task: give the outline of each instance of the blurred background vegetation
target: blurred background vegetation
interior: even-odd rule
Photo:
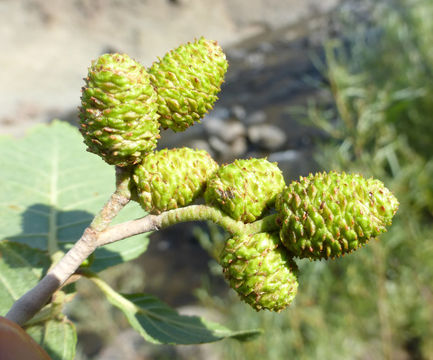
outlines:
[[[333,261],[297,261],[300,268],[300,285],[295,303],[282,313],[256,312],[238,299],[235,293],[224,284],[217,260],[211,260],[208,265],[209,271],[198,275],[202,287],[194,291],[200,307],[226,325],[235,329],[262,327],[265,333],[254,341],[246,343],[226,341],[188,350],[176,351],[169,347],[137,346],[137,359],[287,359],[411,359],[416,360],[433,359],[433,87],[433,2],[429,0],[390,0],[370,3],[368,15],[360,22],[351,11],[340,11],[338,21],[339,26],[338,37],[325,40],[322,48],[324,56],[317,56],[316,66],[321,70],[321,93],[328,101],[312,102],[301,110],[287,107],[287,113],[296,114],[299,123],[310,127],[317,136],[312,155],[318,168],[327,171],[332,169],[348,172],[357,172],[380,179],[394,192],[400,202],[400,208],[389,232],[377,240],[373,240],[362,250]],[[85,284],[81,285],[81,297],[85,298],[86,306],[80,306],[80,298],[70,312],[80,330],[82,357],[100,351],[102,338],[112,342],[117,333],[124,327],[122,317],[115,312],[107,319],[109,309],[101,308],[99,298]],[[136,262],[108,271],[106,276],[115,288],[126,291],[154,291]],[[225,236],[217,227],[195,227],[193,242],[199,242],[212,258],[216,259]],[[185,285],[172,279],[169,283],[159,282],[156,288],[171,288]],[[166,242],[158,242],[160,247],[168,246]],[[155,271],[153,282],[160,275]],[[193,262],[204,254],[198,253]],[[300,174],[290,174],[291,179]],[[98,313],[99,321],[93,320]]]
[[[400,209],[389,232],[360,251],[340,259],[328,262],[300,261],[300,286],[294,306],[280,314],[256,313],[233,298],[210,298],[205,290],[199,293],[205,304],[213,303],[231,322],[234,327],[263,327],[264,335],[250,343],[225,342],[217,345],[224,359],[433,359],[433,84],[433,2],[428,0],[377,2],[367,22],[355,24],[349,12],[342,19],[344,38],[329,39],[325,45],[325,62],[321,68],[325,78],[323,87],[332,94],[333,101],[330,106],[310,105],[304,113],[303,122],[322,130],[325,135],[313,154],[322,169],[355,172],[381,179],[395,194],[400,202]]]

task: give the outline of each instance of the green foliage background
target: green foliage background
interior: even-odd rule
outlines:
[[[327,81],[324,85],[332,94],[334,105],[327,108],[312,105],[305,113],[305,122],[321,129],[326,135],[326,139],[317,150],[316,159],[324,170],[342,170],[379,178],[393,191],[401,203],[399,211],[389,232],[360,251],[332,262],[300,262],[300,286],[294,306],[280,314],[261,313],[256,314],[244,305],[236,302],[225,313],[243,327],[264,327],[264,335],[254,342],[243,345],[230,342],[224,345],[222,358],[247,359],[433,359],[433,103],[433,3],[429,0],[396,0],[376,3],[371,17],[367,23],[354,26],[357,21],[348,15],[342,19],[344,39],[330,41],[325,45],[326,63],[323,68]],[[214,305],[223,310],[228,304],[222,299],[213,299]],[[203,291],[203,299],[210,301]]]

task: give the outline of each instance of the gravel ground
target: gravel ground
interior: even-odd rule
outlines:
[[[205,0],[131,0],[127,1],[105,0],[0,0],[0,67],[2,71],[0,82],[1,105],[0,110],[0,133],[21,135],[25,129],[38,122],[46,122],[55,117],[64,118],[75,114],[79,101],[82,80],[92,59],[109,50],[124,52],[147,65],[173,47],[202,35],[217,40],[225,49],[257,35],[292,24],[316,14],[323,14],[333,9],[342,0],[223,0],[219,1]]]

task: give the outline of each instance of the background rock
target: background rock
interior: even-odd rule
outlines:
[[[236,1],[188,0],[177,1],[159,0],[132,0],[121,2],[114,0],[1,0],[0,5],[0,66],[2,73],[0,84],[1,103],[0,112],[0,132],[18,135],[35,122],[46,122],[55,117],[65,118],[69,116],[75,121],[76,108],[79,104],[80,90],[91,60],[108,51],[126,52],[147,66],[170,49],[202,35],[217,40],[226,48],[265,31],[294,23],[317,12],[322,13],[329,11],[338,4],[338,0],[311,0],[307,1],[291,0],[240,0]],[[252,67],[264,62],[261,53],[248,54]]]
[[[287,138],[283,130],[274,125],[264,124],[254,125],[248,128],[248,137],[251,142],[261,148],[268,151],[274,151],[282,147],[285,143]]]

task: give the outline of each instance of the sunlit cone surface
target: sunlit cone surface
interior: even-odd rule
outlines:
[[[292,182],[277,198],[276,206],[278,213],[278,221],[281,226],[280,236],[284,245],[297,256],[311,259],[334,258],[350,252],[365,244],[369,239],[385,232],[390,225],[399,205],[398,201],[380,180],[372,179],[365,179],[361,175],[332,172],[301,177],[299,181]]]
[[[183,131],[198,121],[213,107],[225,75],[228,65],[225,55],[216,41],[207,40],[203,37],[194,42],[182,45],[166,54],[163,58],[153,64],[149,70],[151,80],[158,94],[158,112],[160,116],[159,120],[163,128],[169,128],[176,132]]]
[[[236,220],[240,220],[244,222],[252,222],[259,218],[268,208],[274,204],[277,194],[281,192],[285,185],[284,179],[281,171],[278,167],[276,163],[272,163],[264,159],[253,159],[247,159],[235,160],[233,163],[221,166],[209,182],[205,194],[206,203],[219,207],[231,217]]]
[[[203,194],[207,181],[212,174],[217,170],[218,165],[205,150],[195,150],[188,148],[181,148],[179,149],[165,149],[148,155],[140,165],[136,167],[133,177],[136,184],[139,201],[143,208],[147,211],[153,214],[158,214],[164,211],[185,206],[191,203],[198,197]]]
[[[113,165],[124,166],[135,164],[146,154],[155,148],[159,134],[159,125],[157,111],[157,95],[150,81],[149,76],[144,67],[126,55],[116,54],[104,54],[91,64],[82,92],[82,103],[80,115],[81,125],[80,130],[84,137],[84,141],[88,147],[88,151],[98,154],[108,163]]]
[[[242,300],[248,303],[256,310],[266,309],[274,311],[280,311],[289,305],[296,295],[298,286],[297,275],[297,266],[289,256],[287,251],[280,242],[278,233],[260,233],[253,235],[245,235],[233,237],[227,241],[220,260],[226,278],[229,282],[231,287],[237,291]]]

